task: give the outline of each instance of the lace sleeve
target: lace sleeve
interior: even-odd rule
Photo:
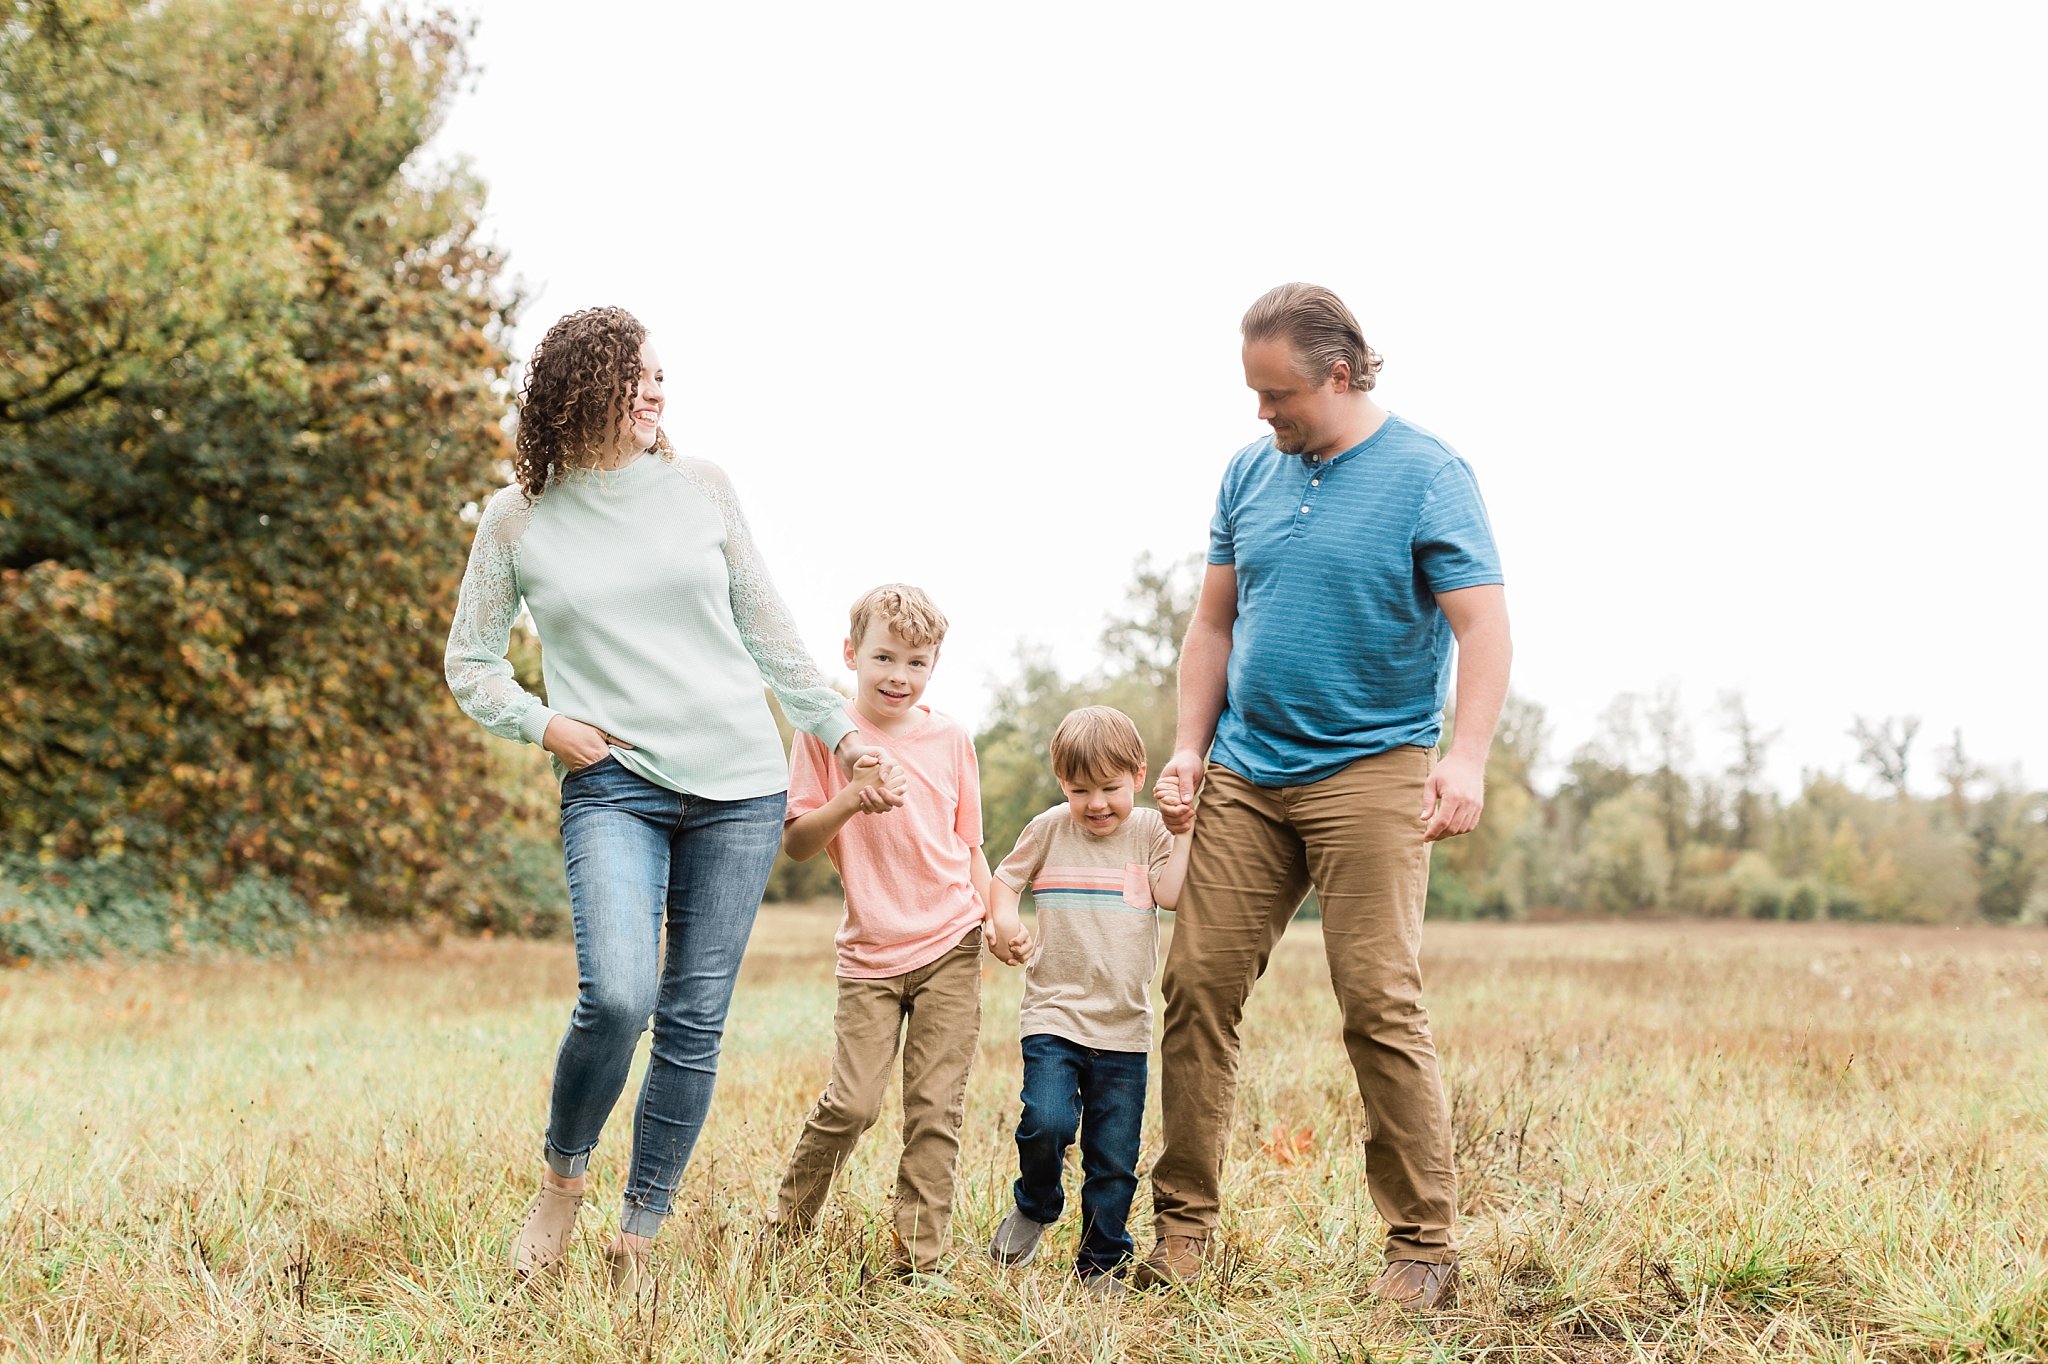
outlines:
[[[493,735],[511,740],[537,742],[554,712],[520,685],[506,655],[521,599],[516,579],[517,545],[531,519],[532,507],[519,489],[509,487],[493,497],[480,519],[462,582],[444,658],[444,674],[460,708]]]
[[[731,608],[744,645],[793,726],[818,738],[831,750],[855,727],[845,715],[845,698],[829,686],[800,638],[786,606],[773,585],[726,474],[714,464],[699,458],[677,461],[678,470],[719,509],[725,527]]]

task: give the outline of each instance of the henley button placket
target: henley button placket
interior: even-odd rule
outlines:
[[[1290,539],[1303,533],[1305,529],[1305,520],[1313,511],[1313,501],[1321,484],[1323,474],[1329,466],[1319,458],[1307,458],[1303,461],[1308,465],[1311,476],[1302,490],[1302,500],[1290,535]]]

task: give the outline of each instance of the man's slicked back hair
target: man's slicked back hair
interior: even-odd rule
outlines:
[[[1260,297],[1245,314],[1240,326],[1246,343],[1277,338],[1286,341],[1296,353],[1303,376],[1319,386],[1329,380],[1338,361],[1347,362],[1352,390],[1371,392],[1383,360],[1366,342],[1355,316],[1334,292],[1321,286],[1299,282],[1280,285]]]

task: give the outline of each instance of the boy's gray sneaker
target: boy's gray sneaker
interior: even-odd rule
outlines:
[[[1046,1225],[1032,1220],[1013,1207],[996,1229],[988,1249],[991,1259],[1006,1266],[1022,1266],[1028,1264],[1035,1256]]]
[[[1097,1298],[1120,1298],[1126,1296],[1129,1290],[1124,1280],[1112,1273],[1100,1273],[1083,1280],[1084,1289],[1090,1295]]]

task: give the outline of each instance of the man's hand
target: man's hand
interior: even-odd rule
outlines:
[[[1479,824],[1484,802],[1484,775],[1482,765],[1454,753],[1435,764],[1426,780],[1419,818],[1428,821],[1423,837],[1426,843],[1472,831]]]
[[[908,778],[899,766],[887,760],[883,751],[865,743],[856,731],[851,731],[839,742],[835,755],[849,783],[858,786],[862,810],[873,814],[902,806]],[[865,769],[877,769],[879,779],[866,779]]]
[[[561,714],[557,714],[550,718],[541,740],[542,747],[561,761],[570,773],[603,761],[612,746],[631,750],[633,746],[589,724]]]
[[[1177,835],[1187,834],[1191,829],[1194,821],[1194,801],[1204,778],[1204,763],[1201,755],[1192,749],[1177,751],[1164,766],[1154,788],[1153,794],[1169,833]]]

